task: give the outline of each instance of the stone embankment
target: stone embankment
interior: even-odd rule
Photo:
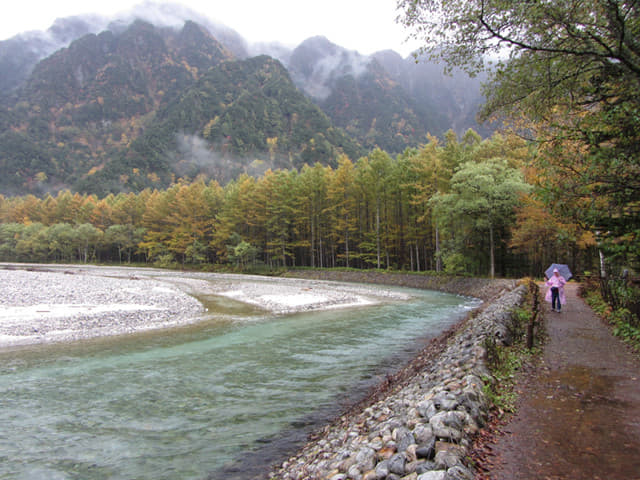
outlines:
[[[486,423],[489,406],[484,387],[492,379],[486,365],[485,338],[492,337],[498,342],[508,343],[507,328],[514,308],[522,304],[526,291],[525,286],[516,286],[515,281],[474,279],[447,279],[441,277],[381,275],[377,280],[381,283],[436,289],[484,298],[485,303],[444,340],[436,353],[424,353],[428,361],[423,360],[419,368],[410,365],[411,375],[389,386],[383,395],[376,395],[372,402],[353,409],[322,430],[295,456],[270,473],[270,478],[284,480],[321,479],[334,480],[474,480],[473,470],[466,461],[472,437]],[[351,272],[304,272],[302,276],[345,281]],[[353,280],[364,281],[355,274]]]

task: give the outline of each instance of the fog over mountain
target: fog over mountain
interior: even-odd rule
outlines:
[[[113,17],[94,15],[75,16],[57,19],[47,31],[24,32],[0,43],[0,91],[5,93],[14,89],[24,81],[38,61],[67,46],[74,40],[89,33],[96,34],[105,30],[120,32],[138,18],[159,27],[168,27],[180,29],[188,19],[207,28],[212,35],[240,59],[264,54],[280,60],[291,71],[294,82],[307,93],[317,100],[326,98],[329,94],[328,85],[339,76],[350,75],[358,76],[365,72],[367,64],[374,58],[380,62],[392,77],[415,91],[415,83],[423,81],[425,70],[430,76],[430,85],[436,80],[444,84],[449,82],[443,76],[441,67],[425,61],[416,62],[412,56],[405,59],[392,50],[378,52],[369,57],[333,44],[323,37],[311,37],[296,47],[271,42],[249,44],[236,31],[185,6],[175,3],[161,3],[146,1]],[[472,86],[468,93],[477,95],[477,82],[471,82]]]
[[[36,63],[60,49],[68,46],[72,41],[90,33],[96,34],[106,30],[117,32],[123,31],[138,18],[159,27],[181,28],[188,19],[207,28],[216,39],[222,43],[235,55],[240,58],[245,58],[249,55],[246,41],[234,30],[212,20],[187,7],[178,4],[168,3],[145,2],[135,6],[131,10],[112,17],[97,15],[83,15],[56,19],[52,26],[45,31],[31,31],[22,33],[4,41],[0,41],[0,95],[16,88],[28,77]]]

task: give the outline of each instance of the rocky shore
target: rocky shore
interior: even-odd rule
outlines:
[[[424,353],[430,357],[417,368],[410,365],[411,375],[390,386],[390,390],[369,404],[347,413],[321,431],[298,453],[269,474],[270,479],[293,480],[312,479],[345,480],[473,480],[474,472],[466,460],[472,436],[485,424],[489,407],[483,386],[492,380],[486,365],[485,338],[490,337],[499,342],[509,343],[507,326],[513,308],[521,304],[525,294],[525,286],[516,287],[514,281],[489,281],[468,279],[466,294],[482,295],[487,301],[483,308],[467,319],[450,337],[437,353]]]
[[[484,301],[489,301],[508,291],[512,290],[516,285],[515,280],[468,277],[453,277],[446,275],[434,275],[410,273],[390,273],[375,271],[308,270],[296,270],[288,273],[288,276],[297,278],[306,279],[386,285],[432,290],[478,298]]]

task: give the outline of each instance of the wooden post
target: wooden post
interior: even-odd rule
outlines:
[[[526,345],[529,350],[533,349],[534,337],[534,331],[539,311],[539,302],[538,287],[532,280],[529,285],[529,290],[533,298],[532,313],[531,318],[528,325],[527,332]]]

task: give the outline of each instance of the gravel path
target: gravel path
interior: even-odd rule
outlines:
[[[640,480],[640,362],[593,312],[576,293],[577,285],[572,283],[566,286],[567,302],[560,315],[547,308],[546,313],[549,340],[545,347],[543,364],[532,377],[520,383],[518,412],[504,428],[484,466],[489,472],[483,477],[498,480],[568,479],[577,480],[607,479],[616,480]]]

